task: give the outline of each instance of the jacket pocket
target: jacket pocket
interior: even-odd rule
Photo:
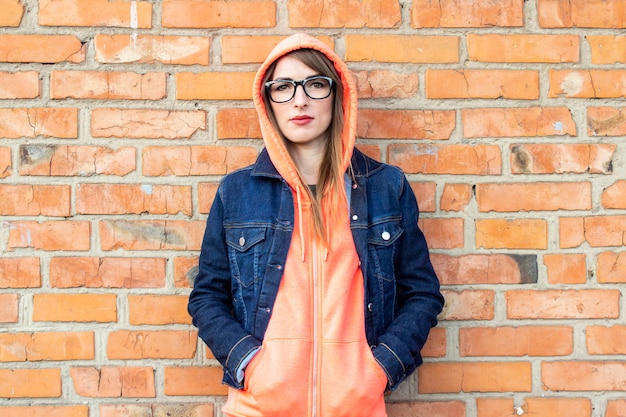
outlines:
[[[370,256],[370,268],[374,275],[386,281],[392,281],[394,277],[394,259],[396,252],[396,243],[403,232],[403,230],[400,225],[400,219],[392,219],[369,226],[368,231],[368,249]]]
[[[266,238],[266,227],[244,227],[242,228],[228,228],[225,232],[226,241],[228,248],[229,260],[231,272],[231,276],[236,280],[244,287],[248,287],[255,283],[260,277],[260,269],[263,264],[262,259],[266,251],[263,250],[263,244]]]

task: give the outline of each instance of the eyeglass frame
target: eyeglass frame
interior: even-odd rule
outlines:
[[[313,100],[322,100],[328,98],[333,92],[335,87],[335,83],[333,79],[327,76],[319,75],[314,75],[298,81],[294,80],[284,79],[279,79],[265,82],[264,85],[266,89],[269,99],[273,102],[279,104],[285,103],[291,101],[295,97],[296,91],[298,86],[301,86],[304,92],[307,97]],[[307,91],[305,87],[305,83],[311,80],[320,78],[325,80],[330,83],[329,87],[329,93],[324,97],[319,98],[311,97]],[[293,92],[292,96],[288,99],[283,101],[277,101],[273,99],[270,91],[269,90],[272,85],[277,83],[288,83],[294,86]]]

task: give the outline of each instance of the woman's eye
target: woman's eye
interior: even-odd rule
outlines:
[[[274,87],[275,91],[283,91],[287,90],[291,88],[291,85],[286,83],[282,83],[284,84],[276,84]]]

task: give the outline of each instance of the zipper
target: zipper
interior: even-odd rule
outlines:
[[[318,411],[318,367],[319,357],[318,340],[319,336],[318,332],[319,318],[319,305],[318,307],[319,299],[318,293],[319,281],[317,255],[317,243],[315,239],[313,239],[312,246],[312,260],[313,264],[312,268],[313,272],[313,362],[312,393],[312,417],[317,417]]]

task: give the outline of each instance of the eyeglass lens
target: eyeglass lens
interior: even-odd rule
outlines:
[[[301,81],[283,80],[277,80],[268,83],[270,97],[274,102],[281,103],[291,100],[294,96],[298,85],[302,85],[305,93],[310,99],[324,99],[330,95],[332,88],[332,79],[321,76],[311,77]]]

